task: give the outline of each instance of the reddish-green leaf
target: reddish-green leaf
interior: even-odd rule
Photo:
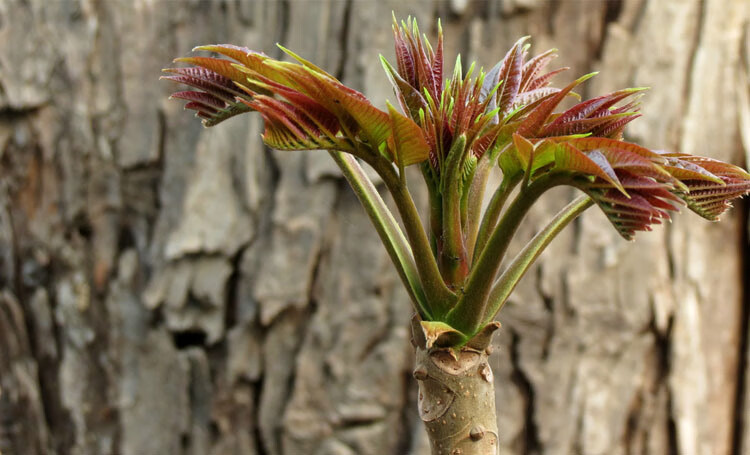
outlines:
[[[259,53],[251,50],[247,48],[230,44],[217,44],[213,45],[204,45],[193,48],[193,51],[203,51],[214,52],[226,56],[239,62],[245,66],[258,71],[257,66],[264,60],[268,58],[265,54]]]
[[[710,172],[715,175],[723,177],[729,177],[744,180],[750,179],[750,174],[740,167],[724,162],[710,158],[691,155],[679,155],[681,160],[695,164]]]
[[[499,78],[502,82],[497,94],[497,105],[500,109],[501,113],[509,112],[514,104],[521,84],[524,54],[523,50],[524,44],[528,37],[523,37],[515,43],[504,59],[502,67],[499,72]]]
[[[357,131],[349,131],[354,135],[361,130],[364,134],[363,140],[367,141],[375,150],[390,134],[390,123],[388,114],[376,108],[360,93],[323,74],[318,73],[304,66],[275,61],[267,63],[285,75],[296,88],[323,106],[337,117],[346,129],[356,127]]]
[[[608,109],[625,98],[645,90],[645,88],[629,88],[604,95],[585,101],[579,103],[567,110],[563,113],[547,126],[543,134],[551,134],[548,130],[553,130],[571,122],[588,118],[597,117],[608,114]]]
[[[295,150],[328,149],[345,150],[349,149],[348,145],[341,139],[332,138],[321,130],[305,113],[291,104],[265,96],[259,95],[247,104],[259,112],[264,118],[266,127],[263,137],[264,142],[271,147],[281,150]]]
[[[530,112],[525,120],[521,124],[518,129],[518,133],[525,137],[536,137],[541,127],[545,124],[547,119],[552,113],[554,109],[563,99],[570,92],[578,85],[597,74],[595,73],[590,73],[579,78],[571,83],[563,89],[553,95],[537,106],[534,110]]]
[[[704,218],[714,221],[725,211],[731,207],[730,200],[746,195],[750,190],[750,181],[742,179],[725,178],[724,184],[720,184],[704,180],[689,180],[684,182],[689,189],[689,193],[681,193],[680,195],[685,201],[690,209]]]
[[[383,66],[397,96],[402,109],[410,115],[415,120],[419,119],[419,111],[427,108],[427,104],[425,100],[418,90],[401,77],[381,54],[380,58]]]
[[[523,74],[519,90],[521,92],[528,91],[530,86],[537,77],[538,73],[553,59],[557,57],[557,49],[551,49],[536,56],[524,64],[522,74]]]
[[[202,105],[218,110],[222,109],[227,106],[224,101],[213,95],[204,92],[192,91],[182,91],[173,93],[170,98],[187,100]]]
[[[430,148],[424,137],[422,130],[414,121],[398,112],[389,102],[388,107],[393,136],[392,134],[392,147],[394,154],[394,159],[399,167],[403,167],[419,163],[426,160],[430,154]]]
[[[549,84],[551,79],[555,76],[571,68],[568,67],[563,67],[545,74],[531,81],[526,88],[526,91],[530,91],[545,87]]]
[[[519,135],[514,133],[512,137],[518,159],[521,164],[522,168],[526,171],[534,157],[534,146],[531,142]]]
[[[234,102],[234,97],[244,95],[237,87],[233,81],[210,70],[200,67],[189,67],[185,68],[170,68],[162,70],[175,75],[163,76],[160,78],[193,87],[221,98],[228,102]]]
[[[660,224],[662,219],[669,219],[669,214],[665,211],[655,207],[649,199],[637,191],[631,192],[629,198],[611,189],[609,190],[601,190],[587,191],[604,213],[621,236],[628,240],[632,239],[636,231],[651,231],[651,224]]]
[[[668,164],[664,166],[665,170],[674,177],[682,181],[685,180],[706,180],[711,181],[720,185],[724,185],[724,181],[720,178],[699,165],[677,158],[668,158]]]
[[[551,124],[546,127],[539,135],[542,137],[549,135],[557,136],[558,135],[567,135],[587,133],[593,131],[594,129],[604,125],[611,124],[619,120],[633,114],[629,113],[623,113],[590,118],[584,118],[562,122],[558,122],[560,116]]]
[[[614,170],[601,152],[595,151],[586,154],[569,143],[564,142],[555,149],[555,168],[561,170],[573,171],[594,176],[599,177],[608,182],[624,194],[628,195],[622,186]]]
[[[560,89],[552,87],[544,87],[525,92],[519,93],[515,99],[515,107],[522,106],[526,106],[536,102],[544,99],[560,91]]]
[[[174,62],[179,62],[199,66],[205,68],[221,75],[239,84],[245,84],[247,80],[247,74],[236,68],[232,62],[224,59],[209,57],[182,57],[174,60]]]
[[[571,145],[582,151],[587,151],[599,149],[606,150],[623,150],[649,159],[657,163],[667,163],[661,154],[636,144],[607,138],[593,137],[585,137],[571,140]]]

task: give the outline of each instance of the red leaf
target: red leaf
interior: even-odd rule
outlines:
[[[551,131],[556,131],[560,129],[565,125],[588,118],[597,117],[608,113],[608,108],[625,98],[644,90],[640,88],[634,89],[625,89],[591,99],[577,104],[564,112],[545,128],[542,134],[555,134]],[[612,115],[624,115],[624,113],[616,113]],[[597,126],[597,124],[592,124],[592,126]]]
[[[528,90],[530,85],[535,79],[540,71],[553,59],[557,57],[557,49],[551,49],[534,57],[525,64],[522,71],[523,75],[520,86],[519,91],[524,92]]]
[[[499,79],[503,81],[497,93],[498,105],[501,113],[505,113],[509,111],[514,104],[521,82],[523,67],[523,46],[528,37],[524,37],[517,41],[503,60],[503,65],[499,73]]]
[[[525,137],[536,137],[537,133],[544,124],[554,109],[573,88],[595,75],[597,73],[590,73],[579,78],[571,83],[563,89],[553,95],[540,104],[532,111],[528,115],[522,122],[518,129],[518,133]]]
[[[234,66],[230,61],[223,59],[208,57],[184,57],[175,59],[174,62],[180,62],[202,67],[219,74],[239,84],[245,84],[247,80],[247,74]]]
[[[545,87],[549,84],[550,80],[556,75],[569,69],[568,67],[565,67],[552,71],[531,81],[526,88],[527,91],[529,91]]]
[[[439,94],[442,89],[443,83],[443,35],[442,28],[438,20],[438,41],[434,56],[432,56],[432,64],[431,66],[435,88],[435,92]]]
[[[192,91],[182,91],[173,93],[170,98],[182,99],[190,101],[219,110],[226,107],[226,103],[218,97],[204,92]]]

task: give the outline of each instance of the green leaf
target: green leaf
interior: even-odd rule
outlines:
[[[457,186],[461,173],[461,164],[465,155],[466,143],[466,137],[462,135],[455,139],[448,153],[441,178],[441,191],[444,195],[448,192],[450,186]]]
[[[505,150],[501,152],[498,158],[498,164],[505,178],[506,175],[509,178],[525,173],[525,168],[518,155],[516,148],[512,146],[508,146]]]
[[[536,171],[549,165],[555,162],[555,153],[558,145],[552,141],[545,139],[535,145],[534,158],[531,169],[531,175],[533,176]]]
[[[534,145],[529,141],[525,138],[515,133],[514,133],[512,137],[515,148],[515,152],[523,170],[525,173],[533,159],[534,153]]]
[[[277,47],[304,66],[313,71],[326,76],[331,79],[337,80],[336,78],[321,68],[309,61],[303,58],[297,54],[281,45],[282,44],[276,43]]]
[[[466,342],[467,347],[480,351],[487,349],[490,345],[495,331],[501,328],[500,322],[492,321],[486,324],[476,335]]]

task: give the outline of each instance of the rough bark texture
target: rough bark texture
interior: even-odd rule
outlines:
[[[533,35],[534,50],[560,48],[559,65],[574,68],[568,77],[601,68],[585,95],[645,84],[653,88],[643,101],[644,119],[634,122],[629,137],[656,148],[679,149],[741,163],[750,143],[748,96],[750,6],[746,0],[507,1],[294,1],[0,0],[0,451],[4,455],[64,454],[185,455],[211,454],[276,455],[428,454],[430,449],[417,409],[407,299],[367,218],[326,153],[278,153],[261,147],[259,118],[245,115],[209,130],[165,96],[175,88],[157,80],[161,68],[199,43],[239,43],[277,55],[273,44],[280,41],[376,99],[393,98],[376,54],[391,56],[390,12],[415,15],[429,35],[436,16],[443,17],[448,57],[458,51],[490,68],[520,35]],[[592,210],[555,241],[503,311],[491,361],[497,393],[498,438],[501,454],[750,454],[750,391],[745,210],[739,209],[712,225],[687,214],[631,244],[620,240],[602,215]],[[523,242],[573,195],[560,188],[543,198],[518,235]]]

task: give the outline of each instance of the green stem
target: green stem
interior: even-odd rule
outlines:
[[[489,237],[496,225],[503,207],[507,199],[515,187],[521,179],[521,175],[503,176],[503,180],[495,192],[482,219],[474,248],[472,257],[476,259],[484,249]]]
[[[370,218],[398,273],[409,294],[417,312],[424,319],[429,319],[431,315],[429,309],[412,254],[411,249],[398,224],[376,189],[354,157],[338,151],[328,151],[337,164]]]
[[[426,187],[428,191],[429,209],[429,231],[428,235],[432,252],[434,257],[438,257],[439,246],[438,241],[441,235],[442,229],[442,198],[438,186],[437,179],[428,160],[420,165],[420,170],[423,176]]]
[[[468,272],[467,254],[462,230],[461,217],[461,196],[460,187],[466,142],[466,137],[461,134],[455,141],[448,154],[444,173],[441,177],[442,212],[442,238],[439,260],[440,269],[445,280],[450,287],[454,287],[462,283]]]
[[[416,265],[423,287],[429,311],[433,319],[440,320],[450,309],[456,301],[456,295],[446,285],[442,278],[435,258],[432,254],[431,247],[413,200],[406,186],[402,185],[398,177],[389,163],[382,159],[371,159],[367,161],[383,179],[392,196],[401,216],[407,236],[413,252]]]
[[[520,280],[552,240],[572,221],[587,209],[592,206],[594,202],[589,196],[583,195],[573,201],[561,210],[550,222],[546,227],[537,233],[534,237],[513,260],[497,281],[488,298],[488,304],[482,326],[491,322],[502,308],[513,290]]]
[[[481,326],[484,316],[489,292],[498,269],[512,238],[526,213],[541,194],[556,185],[569,181],[568,177],[555,173],[551,173],[540,177],[520,192],[503,216],[491,235],[474,266],[468,278],[464,293],[447,316],[447,322],[456,329],[470,336],[474,334]]]
[[[489,175],[492,165],[494,161],[489,158],[489,153],[485,153],[479,161],[468,192],[467,211],[467,219],[465,224],[466,246],[466,250],[473,256],[468,258],[470,262],[473,257],[475,247],[479,230],[482,205]]]

